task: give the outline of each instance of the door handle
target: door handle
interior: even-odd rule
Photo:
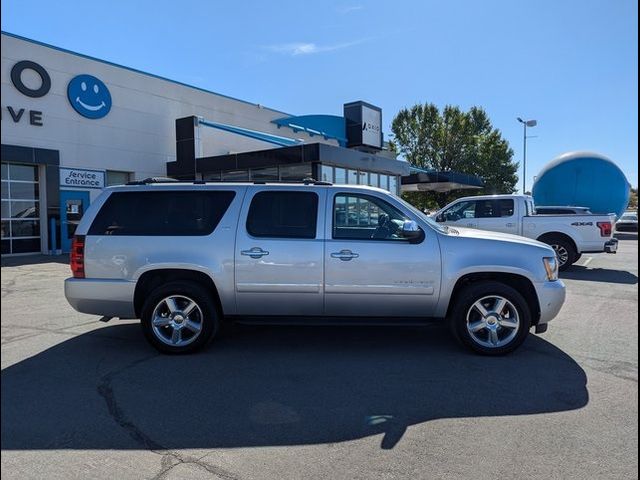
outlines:
[[[248,256],[254,259],[258,259],[262,257],[262,256],[269,255],[269,252],[263,250],[259,247],[254,247],[248,250],[243,250],[241,251],[241,255]]]
[[[516,225],[513,223],[506,223],[507,228],[508,227],[512,227]]]
[[[473,223],[469,223],[468,222],[467,227],[473,227],[476,225]]]
[[[353,252],[347,249],[345,249],[338,252],[331,253],[331,257],[334,258],[338,258],[343,261],[349,261],[354,258],[358,258],[359,254]]]

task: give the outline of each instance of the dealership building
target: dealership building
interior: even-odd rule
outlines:
[[[309,178],[337,183],[374,185],[398,194],[403,183],[410,190],[430,183],[423,172],[410,171],[409,165],[387,150],[383,141],[381,109],[365,102],[345,103],[342,116],[317,114],[297,116],[59,48],[12,34],[3,32],[1,43],[2,64],[1,115],[2,209],[2,255],[67,251],[77,223],[88,206],[105,187],[158,176],[189,180],[228,181],[299,181]],[[457,179],[445,178],[440,185],[453,185]]]

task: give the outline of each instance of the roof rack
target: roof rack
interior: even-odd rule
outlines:
[[[188,183],[192,183],[198,185],[205,185],[209,183],[226,183],[224,182],[219,182],[202,180],[184,181],[167,177],[149,177],[142,180],[130,181],[124,185],[147,185],[152,184],[175,183],[179,182]],[[334,184],[326,181],[318,181],[312,178],[306,178],[299,181],[270,181],[270,180],[247,182],[230,182],[233,183],[252,183],[257,185],[272,184],[302,184],[307,185],[330,186]]]
[[[299,181],[285,181],[263,180],[259,180],[250,182],[257,185],[272,184],[299,184],[310,185],[329,186],[334,185],[330,182],[324,181],[318,181],[312,178],[306,178]]]
[[[142,180],[136,181],[131,181],[126,183],[125,185],[142,185],[160,183],[175,183],[180,181],[174,178],[164,177],[149,177]]]

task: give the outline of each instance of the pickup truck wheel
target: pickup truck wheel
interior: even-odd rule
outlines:
[[[527,336],[531,325],[531,313],[527,302],[519,292],[505,284],[493,281],[483,281],[474,283],[464,288],[456,297],[454,307],[451,313],[450,324],[455,337],[465,346],[478,353],[486,355],[503,355],[511,352],[521,345]]]
[[[572,264],[576,262],[579,257],[574,247],[567,241],[561,238],[552,238],[544,242],[549,244],[554,250],[558,259],[559,271],[566,271]]]
[[[219,323],[217,311],[211,297],[201,285],[195,282],[186,281],[182,282],[178,281],[163,285],[153,290],[146,300],[142,309],[141,324],[145,337],[153,347],[163,353],[175,354],[192,352],[206,345],[213,337],[217,331]]]

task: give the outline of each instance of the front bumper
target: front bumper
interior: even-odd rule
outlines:
[[[617,253],[618,246],[619,240],[615,238],[606,242],[604,246],[604,251],[607,253],[613,253],[613,254]]]
[[[135,282],[123,280],[89,279],[69,278],[65,280],[65,296],[70,305],[79,312],[110,317],[135,318],[134,303]]]
[[[538,325],[546,324],[557,316],[566,298],[566,289],[564,283],[560,280],[554,281],[547,281],[534,284],[539,301],[540,309],[540,317],[538,321]]]

